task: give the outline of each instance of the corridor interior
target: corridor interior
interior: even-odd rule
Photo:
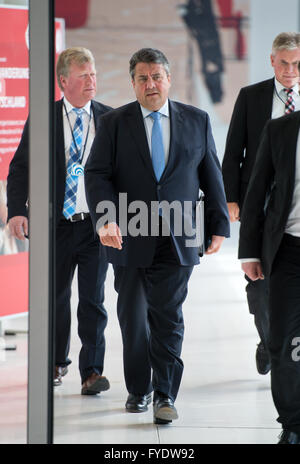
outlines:
[[[110,320],[106,330],[106,357],[104,374],[110,379],[111,390],[93,397],[80,395],[80,379],[78,369],[78,355],[80,344],[77,334],[76,319],[77,290],[74,284],[72,299],[73,308],[71,355],[72,363],[62,385],[54,390],[55,407],[54,444],[173,444],[276,444],[281,426],[276,422],[277,414],[273,405],[270,388],[270,375],[262,376],[257,373],[255,363],[255,352],[258,341],[254,324],[246,303],[244,278],[237,257],[238,224],[232,226],[232,237],[226,241],[221,251],[213,256],[206,256],[194,270],[189,286],[189,294],[184,306],[185,324],[185,336],[182,356],[185,366],[180,392],[176,404],[180,418],[168,426],[153,425],[152,405],[146,413],[138,414],[126,413],[124,407],[127,395],[123,378],[121,337],[115,310],[116,294],[113,288],[113,272],[110,266],[106,286],[106,306]],[[13,337],[4,337],[6,345],[16,344],[16,351],[0,351],[0,444],[8,443],[15,444],[26,443],[27,371],[27,333],[21,333]],[[14,319],[8,325],[26,329],[26,321]]]

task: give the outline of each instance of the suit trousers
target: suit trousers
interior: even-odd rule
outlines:
[[[101,375],[103,371],[105,344],[104,330],[107,324],[107,314],[103,304],[104,300],[104,285],[108,266],[107,261],[100,256],[101,248],[99,239],[95,237],[91,220],[88,216],[84,221],[72,222],[62,218],[57,226],[56,237],[56,331],[55,335],[56,365],[65,366],[71,363],[68,357],[70,345],[71,323],[71,287],[76,266],[78,274],[78,297],[79,301],[77,310],[78,326],[78,334],[82,344],[79,356],[79,367],[82,383],[94,372]]]
[[[246,279],[248,283],[246,287],[247,298],[249,310],[254,317],[255,325],[264,348],[268,351],[270,332],[269,300],[269,279],[259,280],[253,281],[245,275],[245,279]]]
[[[300,434],[300,365],[299,348],[297,353],[296,341],[299,343],[300,331],[300,243],[295,246],[294,239],[299,243],[300,239],[285,234],[273,265],[270,280],[270,343],[271,365],[271,386],[274,403],[279,414],[278,420],[284,429],[290,430]]]
[[[183,371],[183,363],[180,357],[184,331],[184,323],[182,311],[182,305],[187,295],[188,282],[194,266],[179,266],[170,237],[157,237],[155,253],[151,266],[143,268],[135,268],[119,266],[114,266],[115,274],[115,288],[118,293],[117,311],[123,340],[124,371],[126,386],[129,392],[136,395],[143,395],[149,393],[153,390],[163,393],[175,401],[179,388]]]

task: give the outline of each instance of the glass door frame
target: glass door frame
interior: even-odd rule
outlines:
[[[54,276],[55,262],[55,189],[53,185],[55,168],[54,123],[54,0],[29,0],[29,31],[30,43],[29,58],[30,68],[29,101],[30,105],[29,134],[29,230],[30,240],[29,263],[29,331],[28,354],[28,396],[27,419],[27,443],[32,444],[51,444],[53,440],[53,351],[54,342],[53,334],[55,307],[55,281]]]

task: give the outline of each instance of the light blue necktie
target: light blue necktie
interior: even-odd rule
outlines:
[[[73,130],[73,134],[72,141],[70,148],[70,156],[67,164],[66,185],[64,202],[63,211],[63,215],[68,219],[74,214],[76,207],[76,196],[78,185],[78,176],[74,174],[76,162],[77,164],[80,160],[82,145],[83,130],[82,115],[84,110],[79,108],[74,108],[71,110],[76,112],[77,116]],[[74,141],[75,139],[76,147]]]
[[[152,161],[153,167],[157,181],[159,181],[164,170],[165,166],[165,155],[163,141],[161,123],[161,113],[157,112],[152,112],[149,116],[153,119],[153,123],[151,141],[151,147]]]

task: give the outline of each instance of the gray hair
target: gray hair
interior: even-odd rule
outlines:
[[[282,50],[294,50],[298,48],[300,48],[300,33],[292,32],[281,32],[274,40],[272,46],[272,55],[275,56],[276,52]]]
[[[170,73],[170,66],[168,61],[165,55],[161,51],[157,49],[147,48],[142,48],[135,53],[131,58],[129,64],[129,71],[132,79],[134,79],[135,73],[135,68],[137,64],[141,62],[144,63],[155,63],[163,65],[168,77]]]
[[[73,48],[68,48],[63,51],[59,56],[56,67],[56,71],[57,81],[59,86],[62,91],[63,89],[60,80],[60,76],[68,77],[70,65],[74,63],[80,66],[86,63],[92,63],[95,67],[95,60],[93,55],[91,51],[83,47],[71,47]]]

